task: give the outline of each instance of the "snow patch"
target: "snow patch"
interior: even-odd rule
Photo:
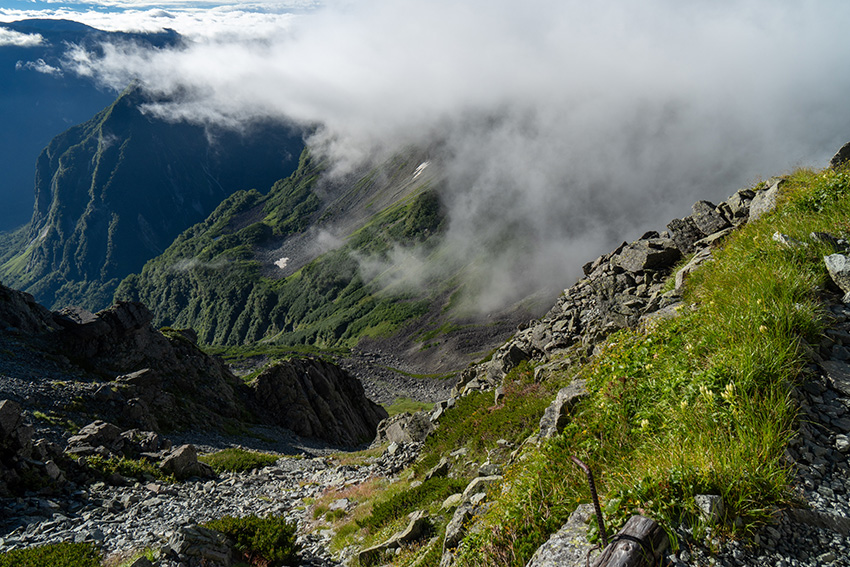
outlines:
[[[417,179],[430,164],[432,162],[428,161],[425,161],[417,167],[413,175],[413,180]]]

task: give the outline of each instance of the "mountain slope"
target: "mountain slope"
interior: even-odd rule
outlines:
[[[130,88],[94,118],[57,136],[39,156],[36,170],[35,205],[32,219],[22,232],[6,239],[14,247],[3,259],[0,275],[6,283],[33,294],[40,301],[53,308],[73,303],[93,310],[107,305],[120,278],[140,269],[146,260],[162,252],[182,230],[205,217],[234,190],[268,186],[274,180],[291,171],[302,146],[300,136],[277,124],[258,127],[247,136],[226,132],[210,132],[199,126],[161,121],[143,113],[143,105],[149,101],[137,88]]]
[[[281,345],[307,345],[320,348],[350,348],[369,342],[371,350],[391,350],[432,374],[456,371],[510,335],[517,322],[528,318],[528,311],[514,308],[481,324],[483,318],[464,313],[461,306],[465,290],[460,276],[468,266],[452,264],[441,247],[441,236],[447,220],[439,193],[439,166],[422,167],[424,157],[412,151],[343,181],[324,175],[324,164],[304,153],[297,171],[290,178],[278,182],[265,197],[256,191],[238,192],[223,202],[207,220],[183,232],[161,256],[149,262],[140,273],[127,277],[118,288],[115,299],[141,301],[152,306],[158,324],[193,327],[206,344],[236,345],[261,341]],[[420,270],[423,265],[430,266],[431,272]]]
[[[0,44],[0,127],[0,169],[3,173],[0,186],[5,205],[0,212],[0,231],[11,230],[26,223],[32,215],[34,165],[39,154],[52,138],[71,126],[87,120],[114,100],[116,93],[98,88],[91,79],[63,70],[63,61],[72,46],[83,46],[86,50],[97,53],[101,42],[132,42],[155,47],[180,44],[181,38],[174,32],[136,34],[102,31],[74,22],[62,20],[34,20],[0,23],[0,32],[11,33],[19,40]]]

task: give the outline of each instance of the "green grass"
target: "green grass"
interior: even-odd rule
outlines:
[[[157,480],[172,483],[177,481],[173,475],[166,474],[154,464],[148,461],[113,457],[108,458],[98,455],[78,459],[80,463],[85,465],[102,478],[107,478],[114,474],[119,474],[124,477],[145,481]]]
[[[773,509],[789,502],[791,473],[782,454],[796,426],[797,410],[790,393],[802,376],[807,342],[817,343],[828,320],[821,300],[828,278],[822,258],[833,251],[807,236],[817,230],[838,236],[850,233],[850,175],[844,172],[794,172],[782,189],[784,196],[777,211],[733,233],[711,261],[688,278],[684,298],[689,308],[677,319],[659,322],[652,330],[619,332],[605,341],[604,351],[581,370],[591,394],[573,410],[573,417],[563,434],[537,448],[528,448],[518,463],[507,471],[504,484],[506,491],[483,519],[483,527],[466,539],[458,559],[459,565],[524,565],[536,548],[560,527],[577,504],[589,500],[586,478],[568,459],[574,454],[594,469],[610,527],[616,530],[632,513],[646,513],[668,526],[684,522],[701,527],[693,496],[703,493],[720,494],[727,508],[719,530],[742,537],[770,519]],[[775,230],[809,244],[789,249],[771,240]]]
[[[209,465],[218,473],[227,471],[232,472],[243,472],[271,465],[277,462],[279,456],[273,454],[263,453],[234,448],[228,448],[211,454],[199,456],[198,460]]]
[[[60,543],[41,546],[22,550],[14,550],[0,554],[0,567],[99,567],[101,563],[101,553],[94,545],[87,543]]]
[[[519,444],[537,430],[540,418],[556,393],[566,383],[558,380],[541,383],[534,382],[532,365],[523,362],[519,367],[511,371],[503,383],[504,397],[498,406],[494,404],[494,392],[477,392],[458,399],[455,406],[447,410],[440,420],[440,427],[426,439],[421,457],[414,467],[417,474],[422,474],[437,463],[442,457],[460,448],[465,448],[469,451],[467,459],[481,463],[488,459],[488,450],[495,446],[498,440],[503,439],[514,445]]]
[[[427,411],[433,408],[434,404],[433,403],[421,402],[413,400],[409,398],[400,397],[395,399],[393,403],[385,407],[385,408],[390,416],[405,412],[412,413],[420,411]]]
[[[280,517],[271,517],[261,518],[257,516],[249,516],[241,518],[227,516],[204,524],[208,528],[224,533],[234,543],[234,547],[253,565],[267,565],[271,567],[278,567],[292,564],[297,558],[298,547],[296,540],[297,525]]]
[[[356,523],[361,527],[365,527],[375,530],[416,510],[422,508],[425,504],[443,500],[449,496],[463,491],[469,481],[463,479],[434,477],[414,488],[396,493],[389,498],[375,503],[370,514]]]

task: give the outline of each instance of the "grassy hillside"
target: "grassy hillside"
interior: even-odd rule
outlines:
[[[408,484],[449,453],[464,448],[450,475],[470,479],[484,460],[507,464],[503,482],[488,492],[492,504],[486,514],[475,521],[458,554],[459,565],[525,565],[537,547],[558,530],[579,503],[590,501],[586,478],[568,457],[577,455],[595,471],[608,527],[616,529],[633,513],[645,513],[669,527],[685,522],[698,527],[702,524],[693,496],[708,493],[722,495],[726,508],[720,531],[744,537],[768,520],[774,507],[790,503],[792,472],[782,455],[796,428],[798,412],[792,393],[804,378],[809,354],[830,321],[824,300],[835,295],[822,258],[835,250],[809,235],[821,231],[845,238],[850,230],[850,171],[800,171],[787,177],[778,209],[732,233],[714,258],[688,279],[679,315],[643,329],[622,331],[609,337],[596,355],[586,360],[578,350],[570,355],[571,363],[542,382],[534,381],[532,366],[524,364],[506,377],[503,399],[495,405],[491,394],[472,394],[446,410],[439,429],[427,440],[421,460],[400,477]],[[531,433],[557,389],[575,377],[586,378],[589,395],[573,408],[567,429],[550,441],[523,444],[512,457],[508,454]],[[342,521],[336,521],[339,548],[363,538],[366,545],[382,540],[403,522],[377,534]],[[439,565],[441,540],[413,553],[401,552],[393,564],[406,565],[415,557],[428,556],[422,565]],[[419,505],[434,512],[439,532],[451,516],[435,502],[423,501]],[[375,504],[395,497],[382,493],[363,499],[352,514],[356,517]],[[773,240],[774,232],[782,232],[805,244],[788,246]]]
[[[127,277],[117,289],[115,300],[141,300],[154,311],[158,325],[194,328],[205,345],[236,347],[253,344],[247,349],[228,349],[225,353],[238,357],[249,351],[279,357],[282,347],[317,350],[351,349],[364,341],[390,341],[389,352],[431,355],[444,361],[445,366],[427,372],[444,374],[458,370],[508,336],[518,316],[495,316],[482,325],[462,312],[459,299],[465,292],[460,275],[466,267],[448,261],[440,243],[447,222],[436,176],[416,170],[424,158],[411,151],[343,181],[323,174],[325,166],[305,152],[292,176],[275,184],[266,196],[252,190],[232,194],[204,221],[183,232],[163,254],[147,263],[140,273]],[[430,277],[416,271],[421,266],[438,267]]]
[[[128,277],[119,287],[115,299],[135,299],[152,306],[160,323],[197,329],[201,341],[210,344],[233,345],[269,339],[284,345],[307,344],[321,348],[352,347],[362,337],[385,336],[428,310],[427,297],[414,294],[382,294],[379,287],[363,280],[357,257],[379,258],[395,246],[422,247],[426,235],[437,236],[444,218],[439,199],[426,183],[411,186],[406,194],[384,209],[375,212],[340,245],[298,266],[276,269],[263,259],[269,251],[322,219],[329,222],[335,211],[315,191],[323,166],[304,153],[297,171],[290,178],[277,182],[266,197],[255,191],[236,193],[222,203],[207,220],[185,231],[161,256],[149,262],[139,274]],[[367,185],[378,183],[368,177],[355,184],[351,191],[376,192]]]

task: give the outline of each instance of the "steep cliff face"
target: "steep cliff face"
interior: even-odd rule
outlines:
[[[206,217],[225,197],[242,188],[265,187],[294,169],[302,146],[300,135],[279,124],[257,127],[248,137],[235,133],[211,132],[199,126],[164,122],[145,113],[144,105],[151,101],[136,88],[130,88],[96,117],[57,136],[39,156],[36,169],[35,206],[25,242],[0,268],[5,282],[30,292],[41,302],[53,307],[75,304],[95,309],[107,306],[120,279],[141,268],[144,262],[165,250],[181,231]]]

